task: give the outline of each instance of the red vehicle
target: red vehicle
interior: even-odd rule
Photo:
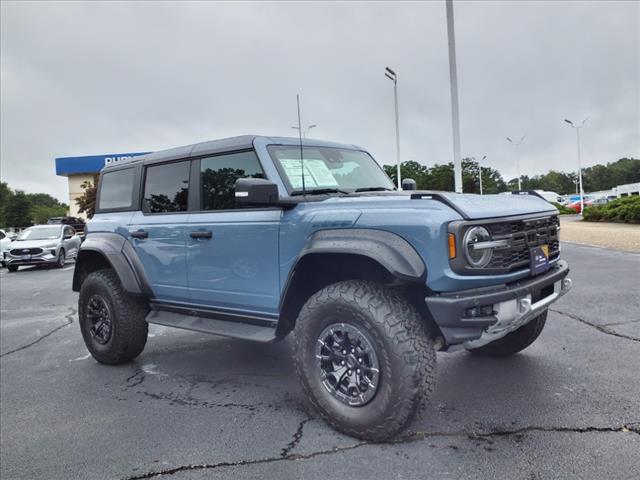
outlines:
[[[581,205],[579,200],[577,201],[567,205],[567,208],[573,209],[577,213],[581,213]],[[584,203],[583,201],[585,207],[592,206],[593,202],[590,200],[584,199]]]

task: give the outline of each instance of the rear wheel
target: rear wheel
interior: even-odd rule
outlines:
[[[9,272],[16,272],[18,270],[19,266],[13,265],[8,265],[7,268]]]
[[[130,361],[142,352],[146,343],[148,330],[148,325],[145,319],[148,309],[147,303],[143,300],[129,295],[124,291],[116,274],[110,268],[90,273],[82,284],[79,297],[79,322],[84,341],[92,356],[101,363],[113,365],[124,363]]]
[[[484,356],[501,357],[509,356],[517,353],[523,350],[529,346],[536,340],[543,330],[547,317],[547,310],[526,324],[514,331],[501,338],[481,347],[467,349],[472,353]]]
[[[300,312],[295,331],[295,360],[296,370],[306,395],[325,421],[341,432],[364,440],[382,441],[400,432],[410,421],[417,408],[430,396],[435,384],[435,351],[431,340],[427,335],[419,313],[407,302],[392,291],[374,283],[359,281],[345,281],[328,286],[311,297]]]

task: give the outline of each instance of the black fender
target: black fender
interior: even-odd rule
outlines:
[[[79,292],[83,280],[89,272],[102,268],[112,268],[118,276],[124,290],[129,294],[151,298],[153,294],[149,281],[144,271],[142,263],[130,242],[125,237],[116,233],[98,232],[88,234],[80,249],[76,259],[73,280],[73,291]]]
[[[360,255],[374,260],[387,270],[393,277],[405,281],[422,281],[426,279],[426,267],[421,257],[410,243],[397,234],[382,230],[356,228],[358,229],[339,229],[321,230],[310,236],[298,259],[298,262],[307,255],[322,253],[336,253]]]

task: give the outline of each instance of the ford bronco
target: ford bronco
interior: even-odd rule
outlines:
[[[295,367],[304,392],[324,420],[341,432],[367,440],[383,440],[400,432],[431,393],[435,383],[436,351],[465,349],[474,354],[505,357],[523,350],[538,338],[547,318],[547,307],[572,287],[567,263],[560,259],[558,211],[543,199],[528,195],[473,195],[398,189],[364,148],[321,141],[244,136],[169,149],[105,167],[100,174],[97,208],[77,258],[72,289],[79,292],[79,323],[86,346],[97,361],[112,365],[130,361],[143,352],[150,323],[263,342],[281,340],[294,331]]]

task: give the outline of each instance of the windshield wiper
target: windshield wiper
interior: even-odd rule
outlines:
[[[335,188],[323,188],[319,189],[315,189],[297,190],[291,192],[290,196],[297,196],[309,194],[310,195],[315,195],[332,193],[336,193],[349,194],[349,192]]]
[[[376,191],[392,191],[392,189],[391,188],[383,187],[363,187],[355,190],[355,192],[359,192]]]

